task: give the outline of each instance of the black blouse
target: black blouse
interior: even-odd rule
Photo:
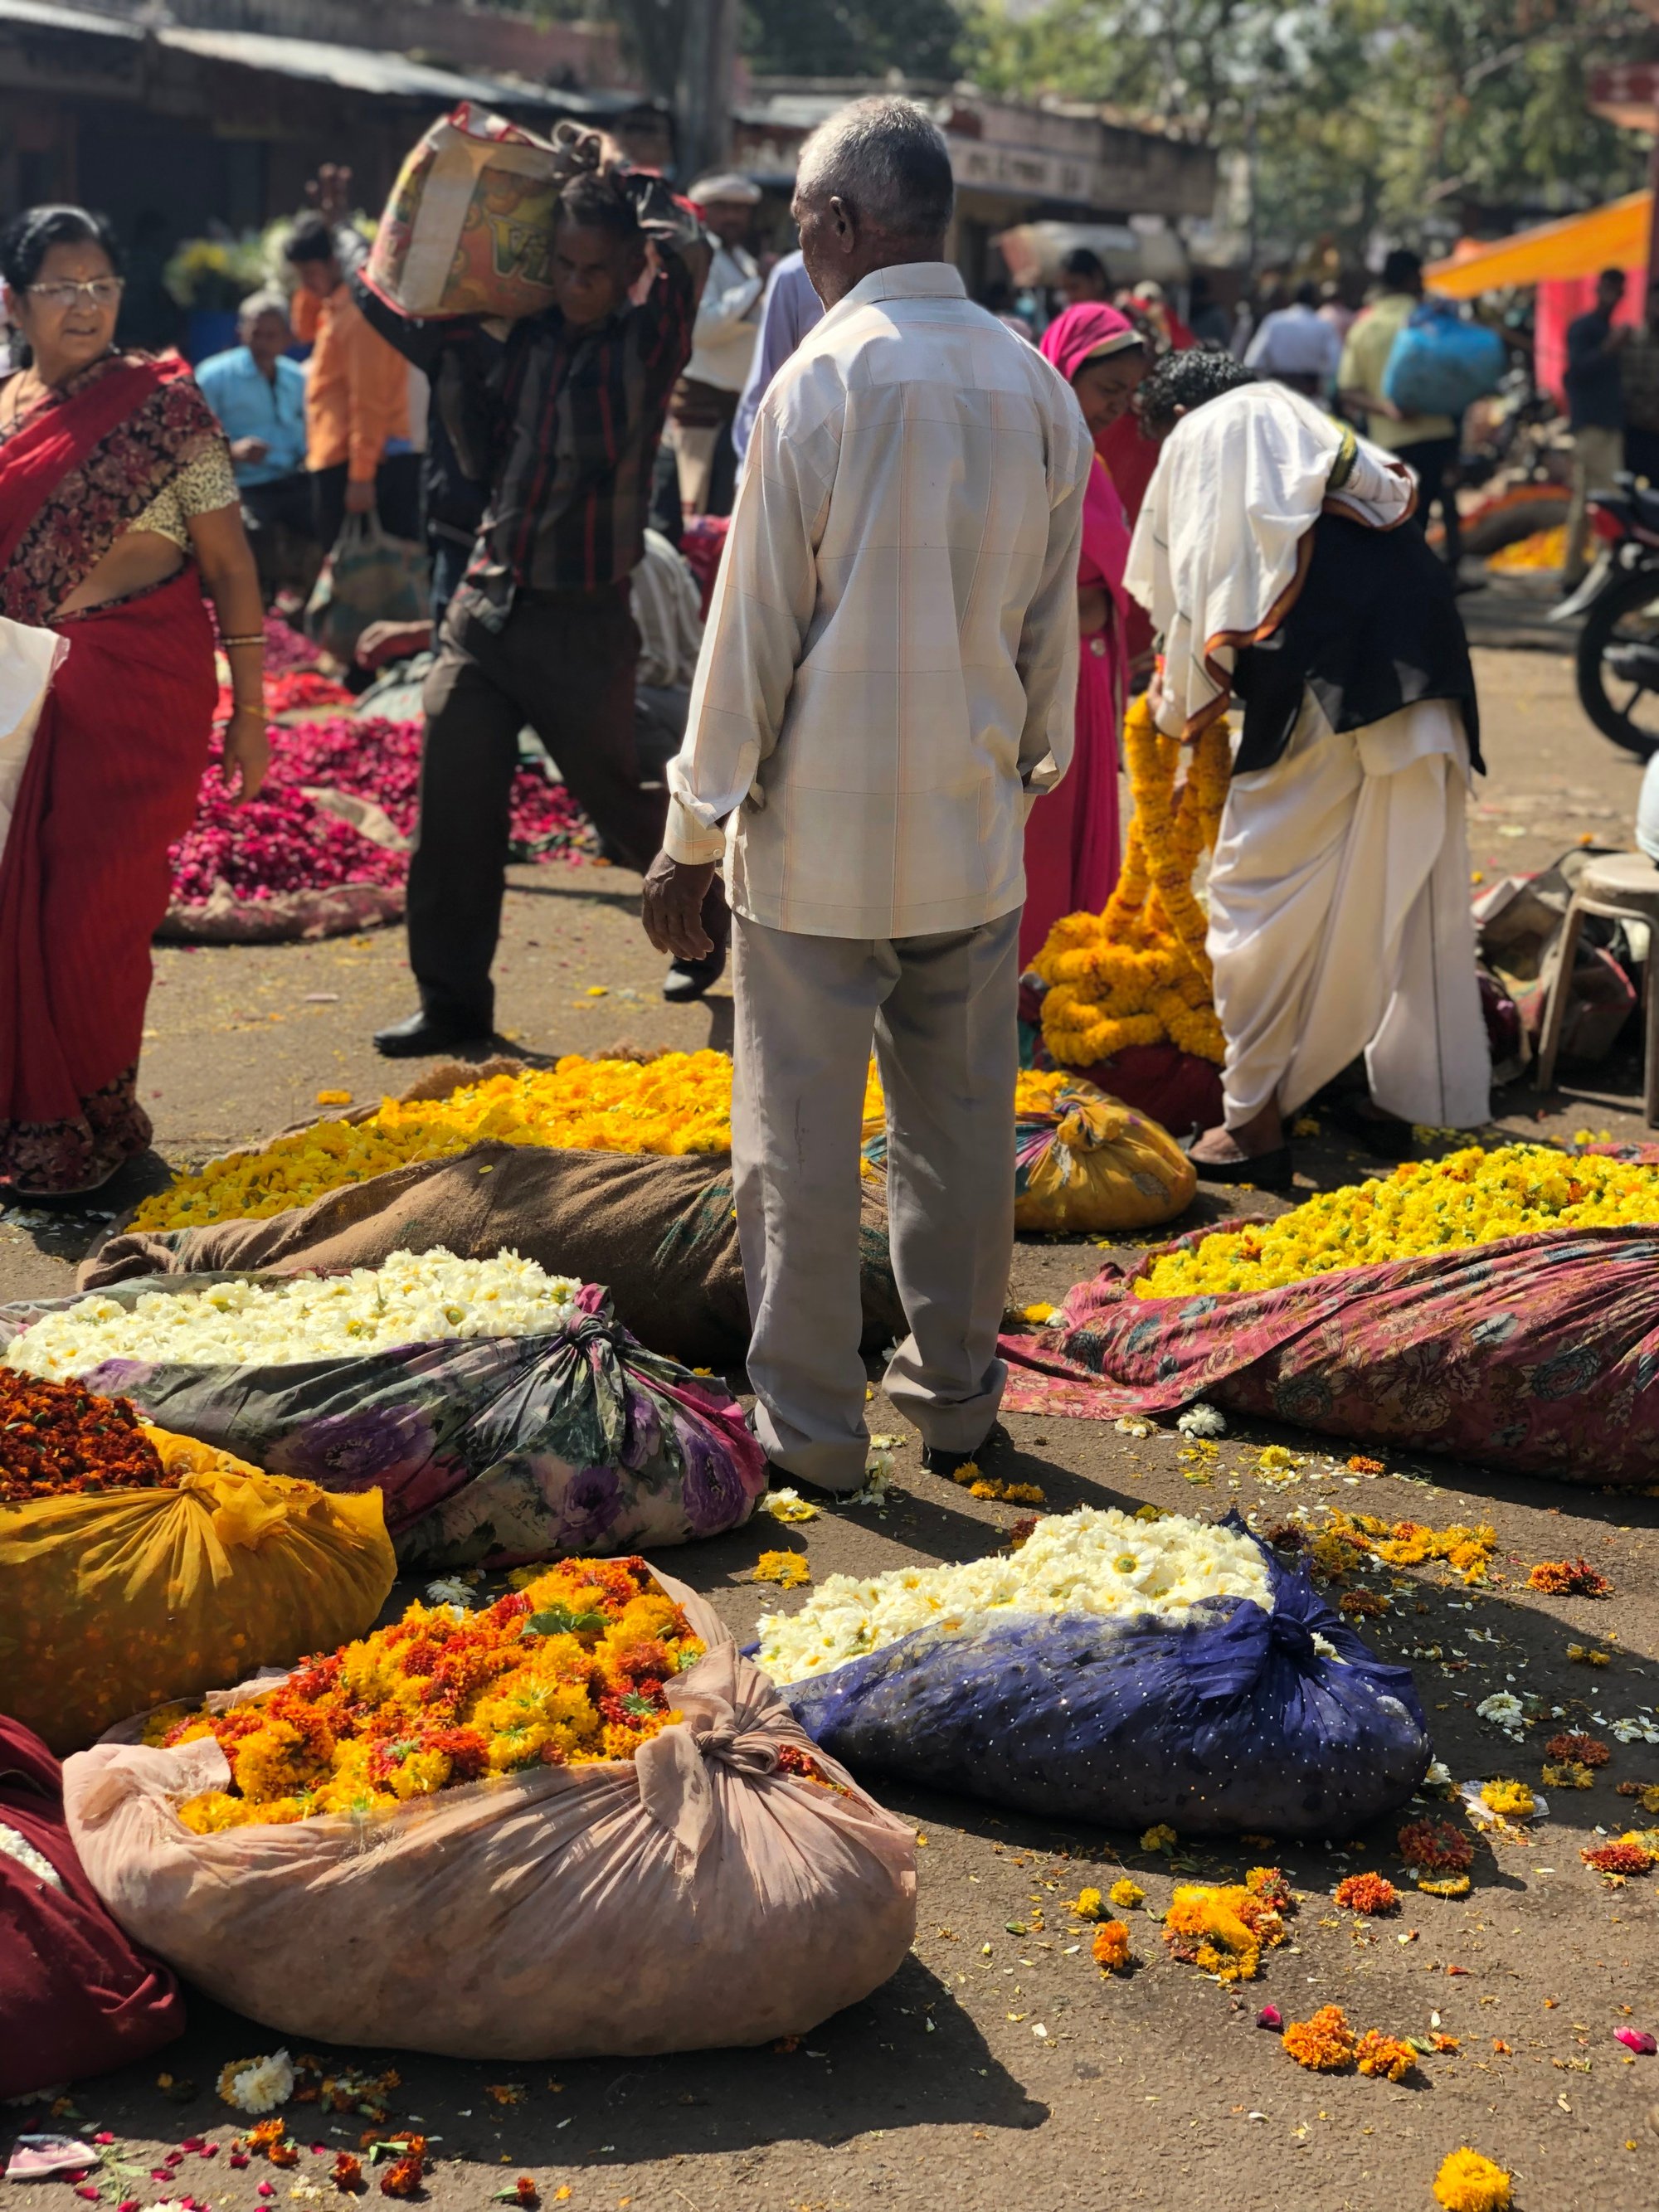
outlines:
[[[1311,690],[1334,732],[1365,727],[1422,700],[1453,700],[1461,708],[1474,768],[1483,772],[1477,699],[1467,638],[1456,606],[1451,571],[1431,550],[1413,521],[1382,532],[1337,513],[1324,513],[1314,523],[1312,553],[1303,588],[1291,611],[1273,635],[1238,653],[1233,687],[1244,706],[1243,736],[1234,772],[1242,774],[1269,767],[1283,755],[1303,705],[1304,689]]]

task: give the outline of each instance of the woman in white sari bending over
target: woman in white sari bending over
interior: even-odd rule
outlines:
[[[1363,1054],[1370,1098],[1337,1112],[1382,1157],[1409,1155],[1412,1122],[1471,1127],[1488,1118],[1490,1063],[1477,982],[1464,813],[1471,771],[1482,769],[1474,675],[1449,574],[1407,521],[1415,501],[1414,481],[1402,465],[1285,386],[1250,383],[1184,413],[1166,441],[1132,544],[1125,581],[1161,633],[1166,663],[1154,706],[1161,728],[1190,740],[1239,698],[1243,726],[1208,884],[1216,1008],[1226,1042],[1224,1124],[1201,1137],[1192,1155],[1206,1179],[1285,1188],[1292,1171],[1284,1121]]]

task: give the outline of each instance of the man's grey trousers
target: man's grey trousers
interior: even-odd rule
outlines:
[[[995,1345],[1007,1292],[1013,1236],[1013,1101],[1018,1067],[1018,908],[976,929],[896,940],[847,939],[779,931],[734,915],[735,1065],[732,1142],[736,1203],[752,1327],[748,1366],[761,1441],[773,1463],[830,1491],[851,1492],[863,1484],[867,1449],[860,1285],[860,1140],[867,1064],[873,1041],[887,1104],[889,1219],[894,1272],[910,1331],[887,1367],[886,1390],[933,1447],[975,1450],[993,1425],[1006,1376]]]

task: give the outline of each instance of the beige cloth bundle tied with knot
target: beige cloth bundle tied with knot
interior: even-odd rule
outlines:
[[[447,1789],[365,1824],[339,1815],[194,1836],[176,1819],[177,1802],[227,1780],[225,1755],[211,1738],[167,1750],[143,1747],[134,1722],[64,1765],[66,1818],[87,1874],[122,1926],[220,2002],[283,2035],[336,2044],[413,2048],[458,2057],[504,2059],[636,2055],[753,2044],[803,2033],[878,1987],[904,1960],[915,1931],[915,1837],[811,1746],[769,1680],[742,1656],[714,1609],[682,1584],[653,1571],[710,1649],[675,1685],[682,1721],[645,1745],[635,1759],[545,1768]],[[810,1750],[836,1790],[777,1769],[784,1746]],[[281,1678],[270,1675],[234,1694],[255,1695]]]

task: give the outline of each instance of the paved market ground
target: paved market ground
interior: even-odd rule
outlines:
[[[1380,2212],[1425,2206],[1442,2156],[1467,2141],[1515,2170],[1522,2212],[1647,2212],[1659,2199],[1659,2059],[1630,2056],[1613,2038],[1621,2024],[1659,2030],[1652,1884],[1607,1889],[1578,1858],[1593,1830],[1631,1825],[1615,1783],[1659,1780],[1659,1746],[1620,1745],[1590,1791],[1562,1796],[1526,1844],[1481,1848],[1473,1895],[1452,1904],[1410,1894],[1398,1917],[1367,1924],[1336,1910],[1328,1893],[1344,1870],[1398,1871],[1389,1828],[1340,1850],[1280,1852],[1303,1899],[1288,1947],[1269,1955],[1260,1981],[1233,1995],[1164,1956],[1155,1919],[1131,1915],[1138,1971],[1122,1980],[1100,1975],[1064,1901],[1130,1869],[1160,1908],[1177,1875],[1129,1835],[1057,1826],[893,1786],[878,1791],[924,1838],[915,1950],[890,1984],[788,2051],[718,2051],[653,2060],[477,2065],[403,2057],[393,2121],[434,2138],[429,2202],[471,2212],[521,2171],[574,2212],[839,2212],[842,2207],[1178,2207]],[[1049,1507],[1146,1502],[1210,1516],[1237,1504],[1271,1519],[1322,1502],[1435,1522],[1491,1520],[1501,1536],[1491,1584],[1468,1591],[1436,1569],[1409,1571],[1376,1644],[1413,1662],[1441,1754],[1459,1778],[1538,1769],[1473,1712],[1492,1689],[1533,1687],[1598,1735],[1659,1695],[1659,1503],[1389,1456],[1385,1476],[1357,1477],[1295,1432],[1255,1429],[1230,1439],[1208,1483],[1193,1483],[1173,1433],[1137,1440],[1089,1422],[1015,1416],[995,1473],[1042,1486]],[[191,1163],[311,1113],[319,1088],[376,1096],[384,1075],[366,1033],[411,1004],[398,934],[314,946],[161,954],[141,1085],[167,1162]],[[656,998],[660,967],[638,933],[635,881],[611,871],[515,871],[501,973],[503,1030],[544,1052],[729,1042],[730,1000],[672,1012]],[[1594,734],[1571,700],[1570,663],[1545,652],[1481,653],[1490,777],[1473,827],[1474,864],[1488,876],[1540,865],[1581,839],[1626,843],[1640,771]],[[823,1574],[975,1557],[999,1543],[1018,1514],[925,1475],[907,1441],[886,1510],[839,1509],[787,1533]],[[192,2103],[167,2103],[151,2064],[78,2090],[77,2115],[152,2156],[187,2135],[230,2136],[212,2087],[222,2063],[273,2047],[278,2038],[200,2001],[167,2068],[200,2085]],[[1407,2085],[1303,2073],[1253,2021],[1264,2000],[1292,2019],[1337,2001],[1357,2026],[1457,2039]],[[1533,1134],[1638,1133],[1628,1054],[1576,1093],[1504,1095],[1504,1126]],[[135,2185],[140,2201],[187,2191],[220,2212],[252,2212],[268,2172],[276,2207],[333,2195],[310,2148],[289,2172],[185,2158],[175,2186]],[[32,1214],[0,1220],[0,1296],[66,1289],[94,1224]],[[769,1520],[672,1559],[747,1635],[763,1601],[747,1573],[779,1531]],[[1022,1243],[1012,1297],[1054,1297],[1100,1264],[1089,1243]],[[1607,1601],[1550,1600],[1524,1589],[1534,1562],[1583,1554],[1612,1579]],[[1233,1877],[1261,1852],[1191,1847],[1188,1879]],[[296,2136],[333,2154],[360,2126],[295,2108]],[[1329,1186],[1368,1164],[1323,1144],[1308,1149],[1308,1181]],[[72,2212],[62,2184],[7,2191],[18,2212]],[[1258,1448],[1276,1437],[1302,1455],[1285,1480],[1263,1477]],[[1613,1662],[1595,1674],[1566,1660],[1569,1642],[1594,1642]],[[295,1979],[325,1984],[330,1960],[297,1953]],[[902,1422],[878,1400],[873,1425],[897,1434]],[[419,1945],[419,1927],[396,1926],[386,1941]]]

